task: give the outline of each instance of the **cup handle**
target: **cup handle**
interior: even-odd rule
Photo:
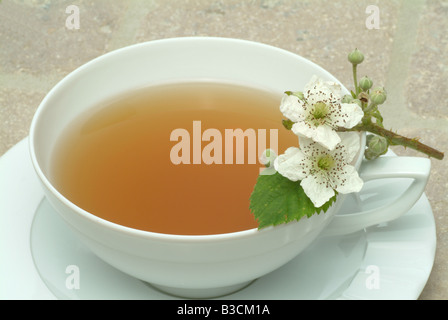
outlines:
[[[393,220],[399,217],[412,208],[415,203],[419,200],[427,184],[431,166],[430,160],[426,158],[412,157],[393,157],[381,157],[377,159],[368,161],[364,159],[360,170],[360,176],[364,182],[372,180],[390,178],[410,178],[414,180],[398,199],[384,206],[377,208],[350,214],[335,215],[332,220],[321,234],[327,236],[343,235],[359,231],[368,227]]]

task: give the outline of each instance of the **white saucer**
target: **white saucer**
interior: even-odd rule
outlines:
[[[147,284],[133,278],[111,267],[95,256],[77,240],[45,199],[31,164],[28,152],[27,137],[0,158],[0,299],[178,299],[158,291]],[[436,244],[435,225],[431,208],[424,194],[413,208],[400,219],[347,236],[319,238],[304,252],[285,266],[259,279],[240,291],[221,298],[229,299],[417,299],[425,285],[433,266]],[[366,208],[390,201],[400,196],[407,186],[408,181],[394,179],[368,182],[360,194],[347,199],[345,207],[347,212],[357,211],[360,206]],[[79,273],[79,287],[65,284],[73,277],[73,265]]]

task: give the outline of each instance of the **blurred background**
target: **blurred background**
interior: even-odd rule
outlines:
[[[239,38],[256,41],[279,47],[301,55],[328,70],[349,88],[353,88],[351,68],[346,55],[356,47],[365,54],[365,62],[359,66],[358,77],[367,75],[374,80],[374,86],[385,86],[388,93],[387,101],[381,108],[386,127],[406,136],[419,137],[422,142],[443,151],[448,150],[448,0],[442,0],[259,0],[184,0],[71,1],[39,0],[2,0],[0,4],[0,156],[28,135],[29,126],[35,110],[48,91],[67,74],[92,59],[115,49],[136,43],[162,38],[192,36],[213,36]],[[447,234],[448,222],[446,211],[448,204],[448,165],[446,160],[432,160],[432,171],[426,194],[432,206],[437,228],[437,250],[433,270],[419,299],[448,299],[448,241]],[[423,156],[415,152],[397,146],[393,151],[400,155]]]

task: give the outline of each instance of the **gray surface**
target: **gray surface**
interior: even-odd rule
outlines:
[[[124,1],[75,1],[80,10],[80,30],[70,30],[65,27],[66,7],[74,3],[70,1],[40,0],[3,1],[0,5],[0,156],[27,135],[31,119],[38,105],[48,91],[68,73],[89,60],[117,48],[144,41],[177,36],[220,36],[254,40],[283,48],[299,54],[317,63],[338,77],[342,82],[351,87],[351,71],[346,59],[346,54],[356,46],[365,53],[366,61],[360,68],[360,77],[367,74],[375,80],[377,85],[385,85],[389,94],[387,102],[382,108],[386,126],[406,135],[420,137],[421,141],[444,151],[448,149],[447,135],[448,127],[448,35],[448,0],[363,0],[351,1],[299,0],[207,1],[203,0],[183,1],[142,0]],[[448,248],[446,207],[448,203],[447,161],[432,160],[432,173],[426,192],[434,212],[438,235],[437,253],[434,268],[420,299],[448,299],[448,272],[447,268]],[[367,29],[364,22],[369,15],[365,11],[370,3],[380,8],[380,29]],[[395,152],[401,155],[422,155],[396,147]]]

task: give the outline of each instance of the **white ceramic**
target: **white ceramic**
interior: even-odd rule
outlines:
[[[36,300],[49,299],[165,299],[179,299],[161,292],[149,285],[114,268],[97,257],[83,244],[50,205],[44,194],[29,157],[28,138],[25,138],[0,158],[0,239],[0,299]],[[346,235],[319,237],[299,255],[283,266],[256,280],[242,290],[219,298],[229,300],[281,300],[362,299],[418,299],[431,272],[436,248],[436,231],[434,218],[427,198],[424,193],[413,208],[398,219]],[[368,182],[360,193],[349,195],[340,210],[346,214],[384,205],[398,198],[411,182],[406,179],[382,179]],[[68,286],[66,281],[73,277],[72,267],[78,267],[78,287]],[[372,277],[379,282],[375,285],[370,281]],[[372,268],[376,268],[377,274],[372,274]],[[391,152],[386,156],[395,156]]]
[[[53,88],[41,103],[33,119],[30,131],[30,152],[33,165],[49,202],[84,243],[100,258],[123,272],[149,283],[166,292],[181,296],[199,298],[217,296],[238,290],[260,277],[282,266],[300,253],[326,228],[328,235],[350,233],[378,223],[395,219],[410,209],[423,193],[429,175],[430,163],[428,159],[418,158],[385,158],[362,165],[361,174],[365,181],[383,178],[412,178],[413,182],[403,196],[391,205],[348,216],[335,216],[343,203],[345,196],[341,196],[327,213],[292,223],[259,231],[255,229],[227,234],[204,236],[191,236],[160,234],[132,229],[103,220],[71,203],[53,187],[48,178],[51,154],[58,137],[65,126],[81,112],[114,95],[147,85],[189,81],[211,81],[239,83],[281,93],[287,89],[303,87],[313,75],[330,80],[337,81],[333,76],[308,60],[286,51],[262,44],[240,40],[217,38],[179,38],[161,40],[135,45],[109,53],[90,62],[71,73]],[[361,164],[362,154],[355,161],[358,168]],[[365,136],[362,136],[362,149],[365,143]]]

